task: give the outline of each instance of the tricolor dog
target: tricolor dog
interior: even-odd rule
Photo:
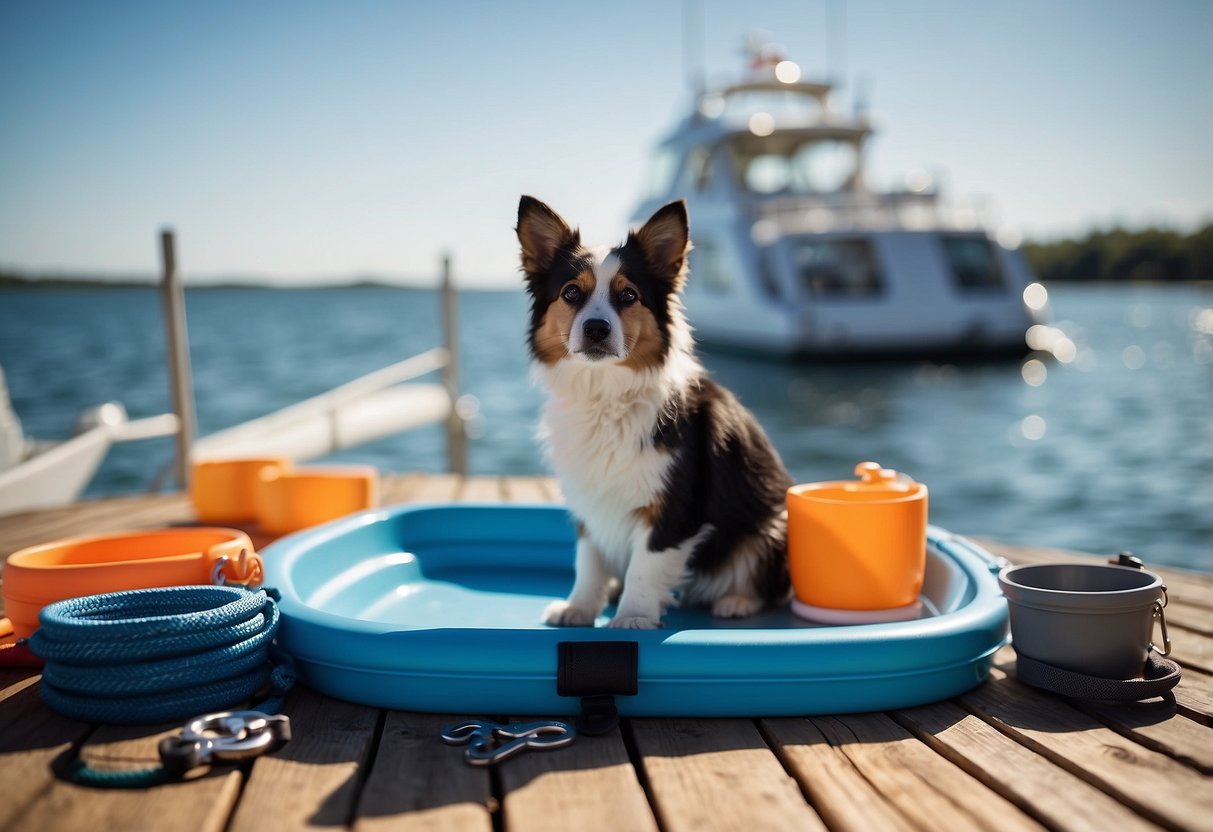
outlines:
[[[579,233],[544,203],[527,195],[520,200],[517,230],[530,305],[529,345],[537,378],[548,393],[539,428],[578,532],[575,584],[567,600],[552,603],[544,618],[551,625],[591,626],[618,592],[617,610],[609,626],[638,629],[657,628],[670,605],[706,605],[717,617],[744,617],[788,599],[785,493],[792,481],[761,427],[731,393],[712,381],[695,356],[679,293],[688,277],[689,225],[684,202],[667,204],[617,247],[583,247]]]

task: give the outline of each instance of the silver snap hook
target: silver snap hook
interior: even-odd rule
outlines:
[[[1169,635],[1166,622],[1164,609],[1167,604],[1166,589],[1164,585],[1163,590],[1163,601],[1154,601],[1153,615],[1160,623],[1163,640],[1163,650],[1160,650],[1152,641],[1149,648],[1165,657],[1171,653],[1172,645]]]
[[[576,738],[576,731],[571,725],[558,721],[540,721],[525,723],[502,724],[486,720],[470,720],[446,727],[441,734],[443,741],[452,745],[467,745],[464,755],[466,763],[478,766],[493,765],[528,749],[546,750],[566,746]]]

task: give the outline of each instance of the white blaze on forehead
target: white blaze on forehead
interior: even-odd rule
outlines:
[[[610,249],[606,247],[595,247],[589,251],[593,259],[592,269],[598,287],[607,286],[609,292],[609,285],[619,271],[621,264],[619,257]]]
[[[595,285],[592,293],[575,317],[569,339],[569,344],[571,352],[578,352],[586,347],[583,329],[585,321],[595,319],[607,321],[611,328],[610,334],[602,345],[621,358],[625,357],[621,323],[617,313],[610,303],[610,286],[621,265],[619,258],[606,247],[596,247],[589,250],[592,260],[591,268],[595,279]]]
[[[592,294],[585,306],[583,312],[587,318],[605,319],[615,325],[618,320],[610,303],[610,292],[611,282],[619,270],[621,264],[618,257],[603,246],[590,250],[594,260],[592,268],[595,279],[595,286]]]

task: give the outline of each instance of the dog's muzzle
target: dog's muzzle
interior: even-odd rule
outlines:
[[[601,318],[589,318],[582,323],[582,345],[576,352],[584,359],[591,361],[596,361],[607,358],[618,357],[615,346],[611,343],[612,326],[610,322]]]

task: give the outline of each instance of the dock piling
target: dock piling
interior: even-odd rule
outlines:
[[[167,355],[173,408],[179,420],[179,427],[176,437],[176,478],[183,489],[189,487],[191,450],[196,431],[196,419],[189,351],[188,334],[185,314],[183,285],[178,272],[175,250],[175,235],[172,229],[166,228],[161,231],[162,278],[161,291],[166,332]]]

